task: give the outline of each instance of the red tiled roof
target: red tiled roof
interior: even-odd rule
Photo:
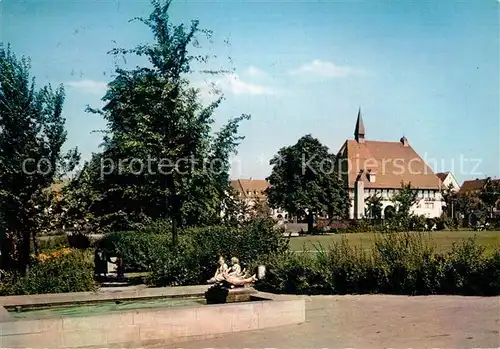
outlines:
[[[356,140],[347,140],[342,148],[341,152],[346,151],[346,157],[348,160],[348,186],[353,189],[357,177],[361,169],[365,170],[362,176],[366,188],[380,188],[395,189],[400,188],[402,180],[405,184],[411,183],[412,187],[420,189],[440,189],[442,182],[431,169],[409,144],[406,146],[401,142],[371,141],[367,140],[358,143]],[[370,182],[367,177],[367,172],[376,173],[375,182]]]
[[[440,181],[444,181],[449,174],[449,172],[443,172],[435,174],[442,180]]]
[[[459,192],[462,193],[481,190],[484,186],[486,183],[487,179],[477,179],[475,180],[466,180],[461,187]],[[500,185],[500,179],[492,179],[492,182],[497,184]]]
[[[231,186],[240,193],[243,197],[250,198],[266,198],[265,190],[269,187],[269,183],[265,180],[255,179],[238,179],[236,180],[231,180]]]

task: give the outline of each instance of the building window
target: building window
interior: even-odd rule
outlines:
[[[428,209],[434,209],[434,203],[432,202],[425,202],[425,208]]]

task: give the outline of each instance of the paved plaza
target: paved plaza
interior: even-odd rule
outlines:
[[[277,348],[281,349],[304,348],[483,348],[500,348],[500,297],[483,298],[479,297],[437,296],[408,297],[404,296],[365,295],[363,296],[320,296],[306,297],[306,323],[297,325],[258,331],[247,332],[225,335],[206,340],[179,343],[175,345],[159,344],[154,348],[179,348],[190,349],[213,348]]]

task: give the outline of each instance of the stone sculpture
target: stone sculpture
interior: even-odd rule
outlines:
[[[228,268],[223,257],[221,255],[218,262],[219,266],[216,271],[215,275],[206,282],[211,283],[226,283],[232,286],[242,286],[246,285],[251,284],[258,280],[257,276],[255,274],[250,276],[246,269],[242,270],[241,269],[238,258],[234,257],[231,258],[231,268]]]
[[[228,267],[223,256],[219,256],[218,265],[219,265],[213,277],[207,281],[207,283],[212,284],[218,282],[220,282],[224,280],[224,274],[228,272]]]

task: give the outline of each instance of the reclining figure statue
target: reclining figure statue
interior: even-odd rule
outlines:
[[[215,283],[226,282],[231,285],[236,286],[242,286],[253,283],[258,280],[255,274],[250,276],[246,269],[241,270],[241,268],[239,264],[239,260],[235,257],[231,258],[231,262],[232,264],[230,270],[227,266],[224,261],[224,259],[221,255],[219,258],[219,266],[214,276],[207,283]]]

